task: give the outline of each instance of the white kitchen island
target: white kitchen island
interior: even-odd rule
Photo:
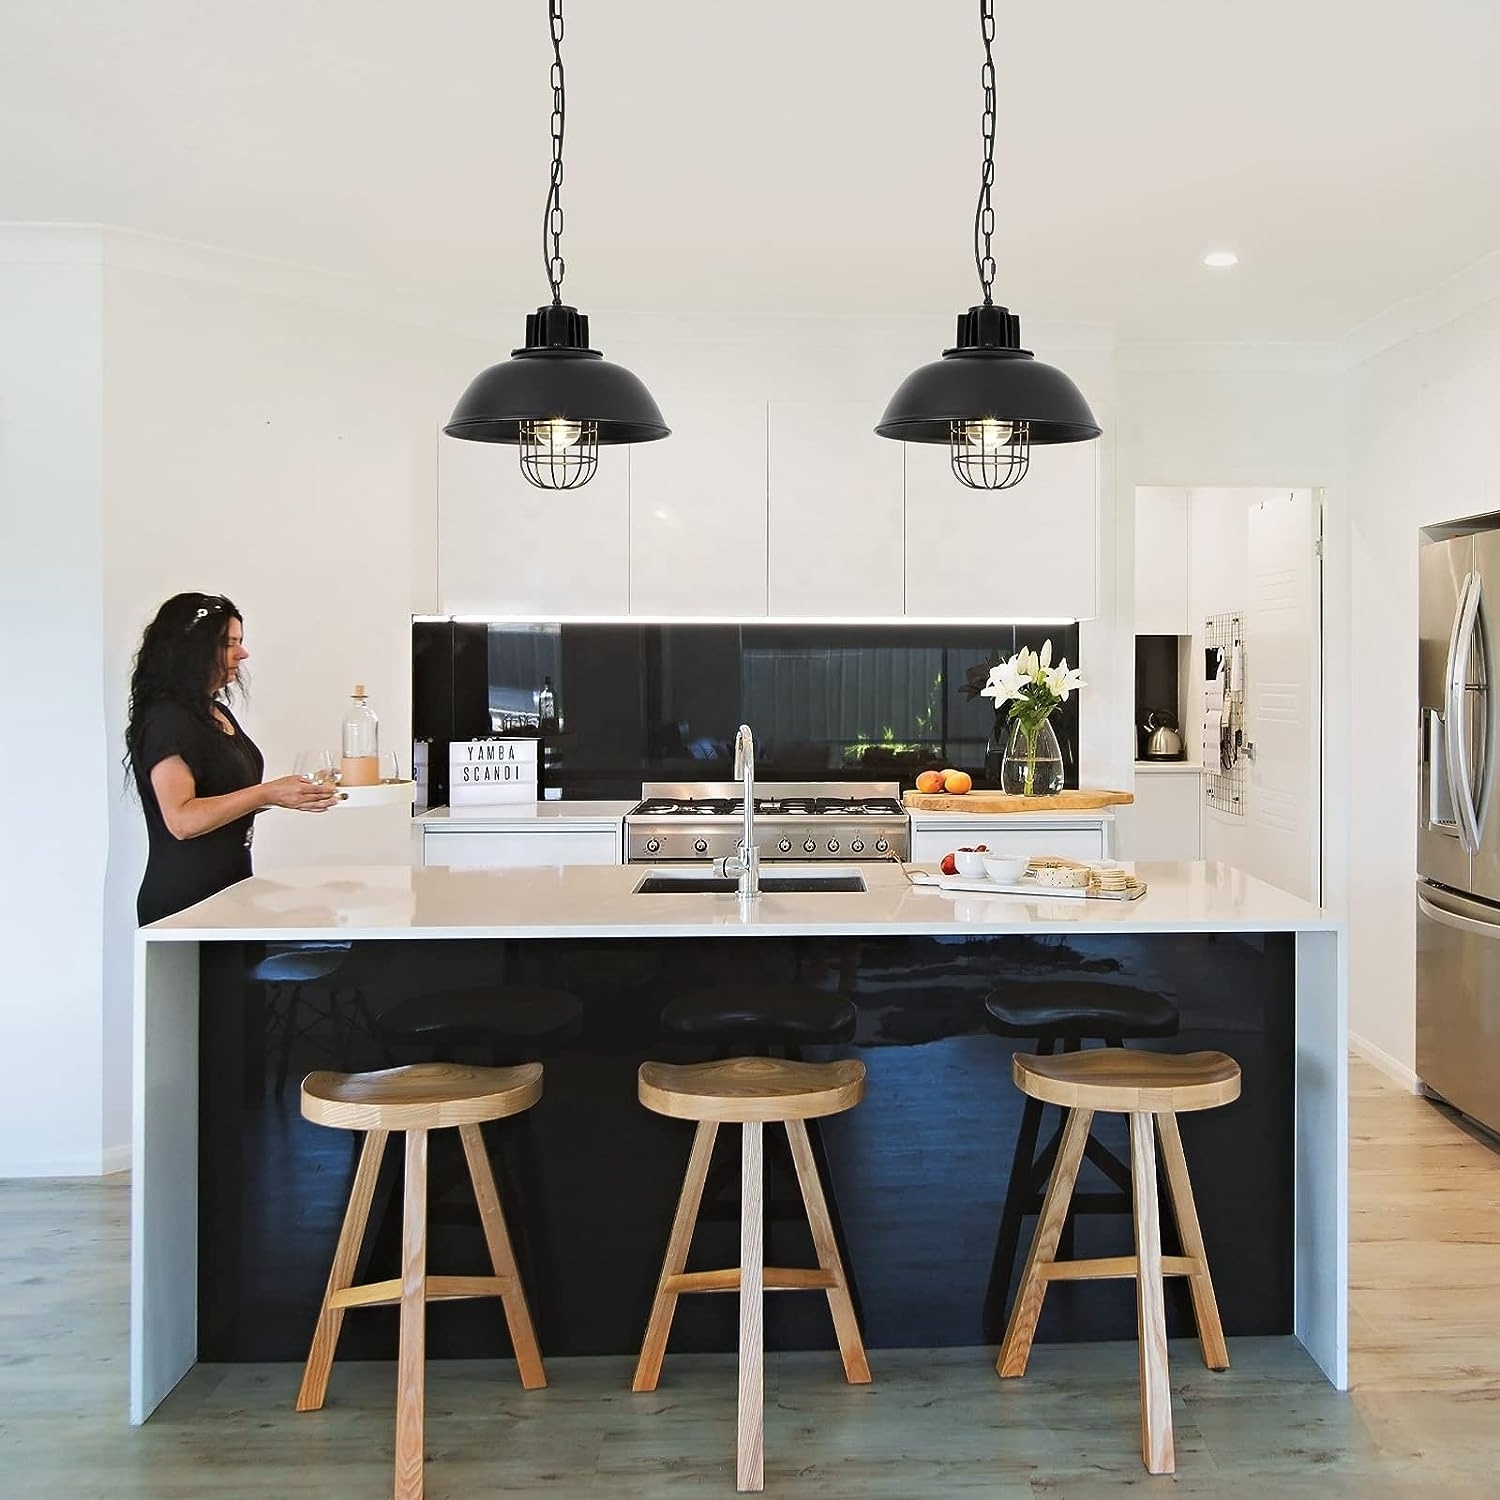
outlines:
[[[349,941],[378,944],[431,940],[776,939],[984,939],[1014,935],[1149,941],[1159,936],[1287,935],[1295,949],[1294,999],[1289,1039],[1292,1253],[1291,1329],[1337,1388],[1347,1384],[1347,1221],[1346,954],[1341,920],[1228,867],[1200,862],[1138,865],[1149,892],[1136,902],[944,891],[912,885],[898,864],[857,866],[868,887],[862,892],[768,893],[743,906],[733,894],[637,894],[646,866],[589,866],[508,870],[389,867],[299,869],[258,876],[140,932],[136,948],[130,1418],[142,1423],[198,1358],[200,950],[215,943]]]

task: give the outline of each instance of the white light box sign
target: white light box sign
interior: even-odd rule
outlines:
[[[449,800],[451,806],[466,806],[496,803],[535,802],[537,797],[538,740],[534,738],[492,738],[450,743]]]

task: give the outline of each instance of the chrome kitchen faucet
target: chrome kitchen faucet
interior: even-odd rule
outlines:
[[[734,746],[734,776],[741,781],[743,802],[743,827],[741,839],[735,853],[724,860],[724,874],[738,876],[737,896],[743,901],[759,897],[759,852],[754,839],[754,752],[753,733],[748,725],[742,724],[737,731]]]

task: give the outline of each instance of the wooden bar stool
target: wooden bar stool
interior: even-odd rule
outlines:
[[[805,1122],[852,1109],[864,1097],[865,1067],[860,1061],[844,1060],[818,1064],[761,1057],[740,1057],[682,1066],[650,1062],[640,1065],[638,1086],[641,1103],[659,1114],[699,1122],[633,1382],[637,1393],[656,1389],[678,1295],[694,1292],[739,1292],[739,1379],[736,1480],[740,1492],[764,1489],[764,1402],[763,1291],[825,1290],[848,1382],[869,1383],[870,1372]],[[721,1122],[741,1125],[741,1226],[739,1267],[687,1273],[685,1267],[715,1138]],[[818,1258],[817,1268],[772,1268],[763,1264],[763,1124],[784,1124]]]
[[[1058,1280],[1134,1277],[1137,1285],[1142,1451],[1148,1472],[1164,1475],[1175,1471],[1162,1276],[1187,1275],[1205,1364],[1213,1370],[1227,1369],[1229,1360],[1192,1193],[1176,1114],[1228,1104],[1240,1095],[1239,1064],[1222,1052],[1171,1054],[1105,1049],[1048,1056],[1014,1055],[1012,1072],[1016,1084],[1031,1097],[1069,1110],[1046,1198],[997,1362],[997,1373],[1004,1378],[1024,1375],[1048,1282]],[[1129,1114],[1136,1255],[1088,1260],[1059,1261],[1054,1259],[1094,1112]],[[1161,1140],[1170,1198],[1184,1255],[1162,1256],[1153,1122]]]
[[[426,1301],[498,1296],[502,1300],[523,1388],[545,1387],[545,1374],[479,1125],[529,1109],[541,1095],[542,1066],[535,1063],[496,1069],[433,1062],[362,1074],[312,1073],[302,1082],[301,1113],[313,1123],[366,1133],[296,1404],[298,1412],[321,1409],[345,1309],[352,1307],[400,1304],[394,1500],[422,1500],[426,1307]],[[468,1164],[494,1271],[494,1276],[429,1276],[426,1269],[428,1131],[457,1127]],[[387,1138],[391,1131],[406,1132],[401,1278],[355,1286],[353,1277]]]
[[[1126,1041],[1174,1036],[1180,1023],[1176,1006],[1160,993],[1094,979],[1067,979],[1035,982],[1007,981],[985,1000],[985,1023],[992,1033],[1008,1040],[1032,1040],[1036,1055],[1081,1051],[1091,1041],[1122,1049]],[[1043,1102],[1027,1095],[1009,1172],[983,1308],[985,1341],[1000,1338],[1025,1217],[1040,1215],[1046,1186],[1061,1142],[1065,1121],[1060,1120],[1046,1145],[1038,1150],[1044,1113]],[[1111,1186],[1101,1191],[1075,1191],[1062,1233],[1063,1254],[1072,1255],[1072,1227],[1078,1214],[1129,1214],[1132,1210],[1130,1166],[1091,1135],[1085,1140],[1084,1155]]]

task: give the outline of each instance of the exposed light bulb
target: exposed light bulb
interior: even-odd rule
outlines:
[[[582,429],[581,423],[560,418],[533,422],[531,431],[532,441],[540,448],[555,452],[575,447],[580,440]]]
[[[1238,262],[1237,254],[1229,250],[1214,250],[1206,253],[1202,256],[1202,260],[1205,265],[1212,268],[1227,268],[1235,266]]]
[[[1014,424],[1007,422],[986,418],[979,421],[965,423],[964,428],[964,442],[987,453],[996,451],[1010,444],[1014,435]]]

